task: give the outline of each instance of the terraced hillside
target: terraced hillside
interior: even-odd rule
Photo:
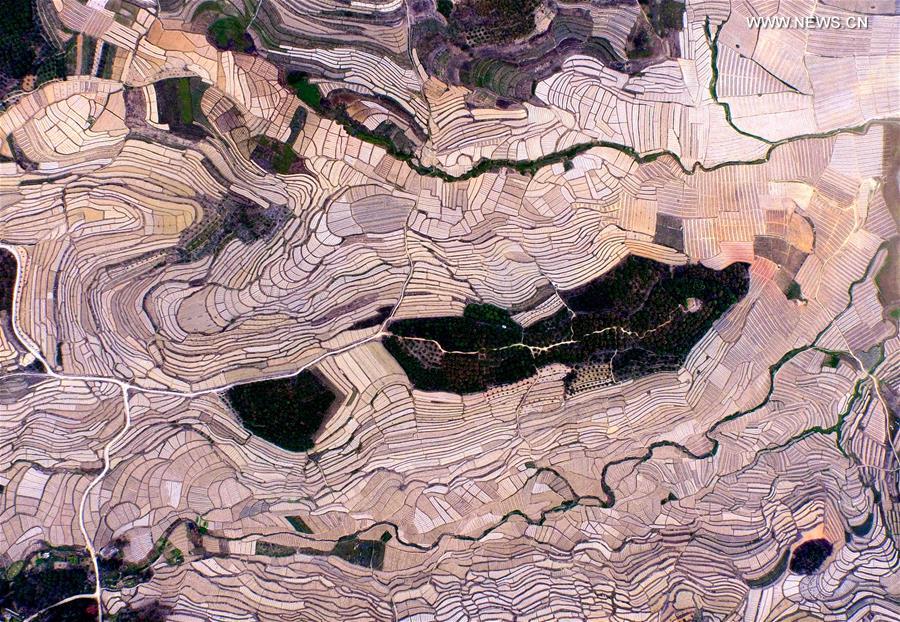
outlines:
[[[0,612],[11,620],[348,621],[538,620],[779,622],[900,620],[900,460],[897,449],[900,390],[900,177],[900,19],[894,2],[784,1],[773,7],[744,0],[501,1],[469,0],[160,0],[38,0],[0,29],[0,391]],[[841,28],[763,28],[755,18],[778,14],[837,22]]]

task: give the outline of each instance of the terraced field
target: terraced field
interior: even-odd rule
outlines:
[[[900,620],[900,459],[896,450],[900,401],[900,234],[900,17],[893,2],[781,2],[775,9],[745,0],[490,3],[480,0],[113,1],[41,0],[0,20],[0,609],[5,620],[350,621],[538,620],[779,622]],[[835,18],[842,28],[764,28],[751,18],[766,14]]]

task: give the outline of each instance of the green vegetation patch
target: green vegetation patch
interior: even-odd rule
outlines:
[[[208,533],[208,521],[200,516],[198,516],[194,522],[196,526],[197,531],[200,535],[204,535]]]
[[[835,353],[829,353],[824,362],[824,366],[831,368],[837,368],[840,362],[840,358],[839,354]]]
[[[288,557],[295,554],[298,550],[294,547],[286,546],[271,542],[260,540],[256,542],[256,554],[259,555],[271,557]]]
[[[193,114],[193,98],[191,90],[190,82],[188,78],[181,78],[176,80],[176,88],[178,100],[178,112],[182,125],[188,125],[192,124],[194,119]]]
[[[207,34],[209,41],[218,49],[222,51],[232,51],[246,53],[253,53],[256,49],[252,38],[247,31],[247,24],[246,19],[229,15],[218,18],[210,24]]]
[[[391,332],[397,336],[414,337],[436,341],[447,351],[475,351],[503,347],[521,341],[524,333],[522,327],[517,324],[506,310],[487,304],[471,304],[466,306],[462,317],[420,318],[395,321],[391,325]]]
[[[661,505],[664,505],[678,500],[677,496],[674,492],[670,491],[667,496],[663,499],[661,501]]]
[[[661,37],[665,37],[670,31],[681,31],[683,27],[683,15],[685,11],[685,4],[676,0],[638,0],[655,32]]]
[[[453,9],[453,4],[452,0],[437,0],[437,6],[436,4],[437,11],[447,19],[449,20]]]
[[[303,163],[290,145],[263,136],[258,138],[256,146],[251,154],[251,160],[259,165],[268,172],[282,174],[289,174],[305,170]]]
[[[223,8],[220,2],[213,0],[206,0],[200,3],[195,10],[191,18],[193,22],[196,18],[205,13],[211,13],[218,14],[223,12]]]
[[[5,249],[0,249],[0,310],[11,314],[12,308],[14,287],[17,277],[17,263],[14,255],[9,251]]]
[[[633,60],[638,59],[651,57],[654,53],[653,37],[646,27],[641,25],[629,35],[626,45],[626,53],[628,58]]]
[[[315,435],[336,398],[335,393],[310,371],[304,371],[292,377],[234,386],[227,393],[227,398],[241,419],[243,425],[250,432],[288,451],[308,451],[313,447]]]
[[[286,83],[295,93],[301,101],[321,115],[336,121],[352,136],[385,149],[393,157],[404,162],[419,175],[437,177],[447,181],[461,181],[479,176],[489,171],[510,168],[519,173],[533,175],[541,168],[559,162],[572,164],[571,160],[581,153],[601,143],[579,143],[563,151],[553,153],[534,160],[481,159],[464,174],[456,176],[448,174],[437,168],[419,165],[415,157],[415,145],[396,124],[387,119],[372,131],[350,118],[342,104],[337,104],[322,96],[318,86],[309,81],[309,74],[293,70],[286,75]],[[299,109],[292,122],[290,143],[295,140],[305,120],[305,110]],[[619,148],[637,160],[638,155],[628,148]],[[648,156],[641,161],[653,161],[656,156]],[[301,158],[294,166],[303,162]],[[512,71],[519,71],[510,65]]]
[[[801,543],[793,552],[790,561],[790,572],[803,575],[810,575],[817,572],[831,554],[833,550],[833,546],[830,541],[823,539],[813,539]]]
[[[293,89],[300,100],[315,110],[321,110],[322,102],[322,96],[319,87],[309,81],[309,75],[302,72],[289,72],[287,76],[287,83],[289,87]]]
[[[34,2],[28,1],[15,1],[5,5],[4,9],[0,14],[0,71],[6,76],[16,80],[20,79],[34,72],[37,55],[35,47],[27,43],[39,34],[32,8]]]
[[[55,606],[39,614],[33,622],[92,622],[98,619],[98,607],[95,599],[91,597],[82,597],[72,601]],[[117,622],[118,618],[112,618],[105,617],[113,622]]]
[[[356,536],[339,540],[332,550],[331,554],[339,557],[351,563],[362,567],[379,570],[383,569],[383,564],[385,552],[385,541],[360,539]]]
[[[450,25],[453,31],[460,33],[468,44],[472,46],[507,43],[529,35],[535,28],[535,12],[540,4],[540,0],[460,0],[453,4],[450,16]]]
[[[298,107],[294,113],[290,122],[289,127],[291,131],[286,144],[294,144],[300,133],[305,125],[307,116],[307,111],[302,107]]]
[[[788,300],[804,300],[801,288],[799,284],[794,280],[792,280],[786,289],[785,294]]]
[[[285,518],[293,528],[297,531],[301,533],[308,534],[312,534],[313,532],[303,519],[297,516],[286,516]]]
[[[168,124],[170,131],[181,137],[196,140],[204,137],[208,134],[201,124],[206,121],[199,105],[204,92],[209,87],[198,78],[191,78],[183,77],[161,80],[154,84],[157,100],[157,108],[160,122]]]
[[[151,579],[153,574],[149,563],[145,564],[129,563],[123,561],[120,554],[106,558],[101,557],[98,562],[102,584],[105,588],[113,588],[117,589],[134,587]],[[153,559],[154,561],[160,556],[154,553]]]
[[[659,5],[658,11],[654,16],[656,20],[653,25],[663,32],[670,30],[682,31],[683,27],[683,17],[685,10],[685,3],[672,0],[663,0]]]
[[[184,557],[183,553],[179,548],[172,546],[166,548],[164,552],[164,558],[166,562],[170,565],[181,565],[184,561]]]
[[[0,99],[4,98],[7,94],[25,86],[23,79],[29,76],[35,76],[33,87],[54,79],[64,79],[68,73],[68,69],[75,66],[66,62],[75,41],[73,37],[60,49],[45,36],[35,8],[36,4],[33,0],[17,0],[4,3],[4,9],[0,13]]]
[[[93,578],[88,557],[83,550],[70,547],[43,549],[23,562],[18,562],[0,574],[0,608],[27,616],[74,595],[93,592],[94,587]],[[82,610],[92,601],[79,602]]]
[[[857,526],[850,525],[850,528],[853,535],[859,538],[862,538],[869,534],[874,523],[874,513],[870,512],[864,522]]]
[[[82,75],[87,75],[92,69],[98,41],[94,38],[86,35],[84,35],[82,41],[82,62],[81,66],[77,68],[76,73]]]
[[[390,533],[386,532],[377,540],[360,539],[356,535],[340,539],[330,551],[326,551],[305,547],[301,548],[283,545],[263,540],[256,541],[256,555],[271,557],[288,557],[298,553],[315,556],[324,556],[333,555],[353,564],[366,568],[378,570],[382,569],[386,549],[385,545],[392,537]]]
[[[745,583],[752,589],[761,589],[769,586],[775,583],[784,573],[788,566],[790,555],[790,551],[786,551],[770,570],[755,578],[749,579],[745,579]]]
[[[284,206],[276,206],[264,207],[236,195],[229,194],[223,199],[212,205],[206,204],[203,220],[183,232],[177,247],[181,262],[189,262],[210,254],[215,255],[223,249],[225,245],[235,238],[245,244],[250,244],[261,239],[266,239],[289,218],[289,209]]]
[[[535,80],[516,65],[499,59],[487,58],[482,58],[474,61],[460,72],[460,79],[464,84],[474,87],[487,89],[501,96],[519,98],[528,93],[533,92],[535,84]]]
[[[116,46],[113,45],[107,42],[103,42],[96,75],[99,77],[106,79],[111,79],[112,75],[116,51]]]
[[[26,560],[19,560],[9,565],[5,570],[5,575],[7,580],[11,580],[25,568],[26,564]]]
[[[349,327],[349,330],[358,330],[380,326],[390,315],[393,309],[393,306],[380,306],[373,315],[364,318],[356,322]]]
[[[343,126],[349,134],[364,141],[382,148],[390,155],[400,160],[409,162],[412,158],[414,147],[402,130],[391,121],[387,120],[383,121],[372,131],[349,117],[344,110],[340,110],[334,116],[335,120]]]
[[[126,606],[113,615],[105,615],[104,619],[114,622],[165,622],[170,616],[172,611],[170,607],[163,605],[157,601],[156,600],[136,608]]]
[[[293,90],[301,101],[321,115],[331,119],[342,125],[349,134],[359,139],[381,147],[394,157],[407,162],[411,160],[415,146],[398,125],[389,120],[383,121],[372,131],[349,116],[346,110],[347,94],[338,92],[329,98],[322,97],[319,87],[309,81],[309,75],[303,72],[292,71],[287,74],[286,79],[287,86]],[[291,125],[291,140],[295,139],[305,120],[305,111],[297,111]]]
[[[900,269],[900,237],[896,237],[887,243],[887,256],[884,264],[875,276],[875,283],[878,290],[878,296],[889,317],[896,319],[900,318],[900,280],[896,277]],[[891,200],[900,205],[900,197],[894,198],[891,191],[885,190],[885,198]],[[900,132],[892,132],[885,140],[891,139],[900,142]],[[900,174],[900,170],[895,167],[891,167],[895,174]],[[895,148],[900,152],[900,147]]]
[[[694,345],[727,310],[746,294],[750,282],[747,264],[735,264],[719,272],[699,265],[671,267],[643,258],[629,257],[608,273],[581,288],[561,294],[567,307],[525,329],[514,321],[507,311],[490,305],[469,304],[461,317],[442,317],[396,320],[389,325],[390,334],[383,343],[418,389],[469,393],[531,377],[539,367],[560,362],[573,368],[567,379],[568,388],[603,366],[613,381],[621,381],[659,371],[678,369]]]
[[[184,553],[171,542],[170,537],[175,530],[184,527],[187,537],[193,547],[191,554],[203,554],[202,541],[202,533],[206,533],[206,522],[199,517],[197,522],[180,519],[171,524],[156,541],[151,551],[140,561],[130,562],[124,560],[123,551],[127,543],[126,539],[117,539],[101,551],[97,560],[103,589],[118,590],[135,587],[150,580],[153,576],[152,566],[160,559],[170,565],[181,565],[185,560]]]

